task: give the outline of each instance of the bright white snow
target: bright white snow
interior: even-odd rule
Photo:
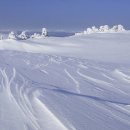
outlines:
[[[115,25],[111,28],[107,25],[103,25],[105,26],[100,26],[99,29],[97,27],[93,26],[91,27],[93,28],[88,28],[82,32],[78,33],[75,33],[75,35],[83,35],[97,33],[119,33],[127,31],[124,29],[123,25]]]
[[[62,38],[49,37],[38,39],[31,39],[19,41],[10,39],[0,41],[0,130],[129,130],[130,128],[130,59],[129,61],[130,53],[130,31],[114,34],[109,33],[101,34],[95,34]]]

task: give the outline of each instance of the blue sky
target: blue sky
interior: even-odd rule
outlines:
[[[95,25],[97,26],[107,24],[111,26],[111,25],[118,24],[123,24],[126,28],[130,29],[130,0],[0,0],[0,30],[9,29],[39,29],[45,26],[46,27],[51,30],[81,30],[89,26]]]

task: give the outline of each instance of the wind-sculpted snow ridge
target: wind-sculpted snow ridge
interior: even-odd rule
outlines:
[[[126,64],[108,63],[78,58],[60,56],[54,55],[26,53],[22,52],[6,51],[0,51],[0,130],[96,130],[129,130],[130,128],[130,67],[129,69],[130,63]]]

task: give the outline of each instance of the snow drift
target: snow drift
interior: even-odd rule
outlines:
[[[130,35],[129,31],[123,33],[97,34],[79,36],[75,36],[63,38],[49,37],[38,39],[30,39],[22,41],[9,39],[0,41],[0,129],[3,130],[96,130],[130,130],[130,66],[130,45],[129,47]]]

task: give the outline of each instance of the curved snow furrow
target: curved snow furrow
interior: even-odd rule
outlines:
[[[112,104],[109,103],[108,105],[115,110],[123,114],[124,115],[126,116],[124,117],[130,118],[130,111],[125,108],[125,107],[129,105],[122,105],[116,104],[110,103]]]
[[[8,97],[9,101],[10,100],[9,104],[11,104],[15,106],[16,111],[20,111],[21,116],[22,114],[21,120],[23,117],[24,121],[23,119],[23,124],[28,123],[28,124],[31,128],[35,130],[39,130],[40,129],[38,124],[37,123],[36,119],[34,115],[35,114],[30,111],[31,106],[30,102],[27,96],[29,95],[25,94],[22,92],[20,91],[26,91],[24,90],[25,85],[24,82],[22,86],[17,86],[19,85],[14,83],[14,79],[16,75],[16,71],[14,67],[13,70],[13,74],[11,78],[12,79],[9,79],[7,74],[6,73],[5,69],[0,71],[2,72],[1,73],[3,77],[2,84],[3,90],[0,94],[2,93],[3,94]],[[11,89],[11,86],[14,87],[14,88],[12,89],[17,91],[14,96]],[[12,86],[12,82],[13,84],[13,86]],[[7,107],[6,109],[8,109]],[[11,111],[10,113],[12,113]],[[18,90],[19,89],[21,90]]]
[[[64,71],[70,79],[74,82],[76,89],[77,92],[80,93],[80,85],[78,81],[65,69]]]
[[[115,69],[113,73],[113,76],[117,79],[118,79],[123,82],[130,84],[130,76],[128,75],[127,75],[118,69]]]
[[[80,97],[82,97],[96,101],[102,102],[105,103],[106,102],[120,105],[126,105],[124,106],[129,105],[130,105],[130,102],[122,102],[118,101],[120,102],[112,100],[98,97],[94,96],[93,96],[82,94],[75,93],[73,92],[60,89],[49,89],[47,90],[54,91],[60,93],[62,93],[68,95]]]
[[[84,78],[88,80],[96,83],[97,84],[98,84],[110,87],[111,86],[113,85],[109,83],[102,80],[96,79],[83,74],[83,73],[80,72],[78,68],[77,73],[78,74]]]
[[[120,108],[120,111],[119,108],[122,107],[122,108],[126,106],[126,104],[122,104],[118,103],[120,104],[112,102],[108,102],[104,104],[106,105],[104,106],[103,106],[100,104],[101,105],[97,104],[99,105],[95,104],[97,108],[98,108],[102,109],[100,110],[104,112],[104,110],[106,114],[107,113],[109,115],[108,118],[111,117],[115,120],[117,120],[121,123],[126,125],[124,126],[127,126],[129,128],[130,123],[129,122],[130,118],[129,114],[126,114],[123,109],[123,112]],[[110,128],[109,128],[110,130],[112,129]]]
[[[106,74],[102,73],[103,76],[109,80],[114,81],[115,79],[111,77]]]
[[[109,64],[107,65],[103,63],[97,63],[89,60],[73,58],[57,56],[53,55],[54,56],[37,54],[23,53],[5,52],[0,58],[6,57],[2,65],[0,63],[0,68],[6,68],[0,70],[0,129],[5,130],[9,129],[14,130],[85,130],[89,129],[96,130],[113,130],[129,130],[130,100],[129,102],[130,97],[129,92],[130,92],[129,83],[126,81],[129,81],[129,73],[126,74],[128,66],[122,70],[120,66],[116,65],[109,68]],[[113,70],[116,70],[117,67],[120,72],[113,74]],[[4,127],[1,125],[4,124]]]
[[[112,88],[112,84],[105,81],[94,78],[86,75],[80,72],[80,69],[77,69],[76,72],[79,76],[87,81],[88,84],[89,82],[90,86],[91,84],[93,88],[94,87],[96,89],[98,89],[105,92],[107,90],[111,90],[108,88]],[[104,87],[105,86],[107,87]]]
[[[0,70],[2,77],[1,84],[3,92],[6,92],[9,97],[10,101],[11,100],[13,99],[13,95],[12,95],[10,87],[16,75],[16,71],[14,67],[13,69],[13,73],[10,79],[8,77],[6,73],[6,69],[2,69],[4,70],[0,69]]]
[[[127,112],[126,114],[126,110],[121,109],[120,105],[121,107],[121,104],[117,104],[113,103],[115,104],[111,103],[107,103],[106,107],[107,105],[108,107],[107,111],[112,115],[113,115],[113,119],[114,117],[115,119],[120,121],[121,123],[125,124],[127,124],[125,125],[129,127],[130,124],[129,119],[130,121],[130,116]],[[125,106],[127,105],[123,105],[122,108]]]
[[[32,127],[32,129],[33,129],[36,130],[34,129],[40,130],[39,123],[38,125],[37,120],[35,116],[36,112],[35,114],[34,111],[32,107],[31,100],[29,97],[30,96],[29,92],[31,91],[30,88],[26,88],[27,86],[26,85],[28,84],[24,84],[23,86],[19,88],[19,91],[17,88],[17,92],[18,96],[17,95],[18,99],[19,97],[18,104],[26,117],[27,123],[28,121],[28,126]]]
[[[21,86],[20,87],[17,83],[16,85],[14,79],[16,75],[16,71],[14,67],[13,71],[13,74],[11,79],[8,78],[8,75],[5,70],[1,70],[1,73],[3,77],[2,84],[2,90],[6,90],[5,93],[7,97],[8,95],[11,104],[14,106],[15,106],[16,111],[19,111],[22,116],[21,117],[22,123],[26,126],[25,129],[25,130],[29,128],[32,130],[44,130],[42,129],[49,130],[53,130],[51,129],[60,130],[67,130],[69,129],[65,127],[57,117],[52,113],[51,112],[37,97],[37,95],[35,95],[35,92],[38,91],[38,88],[36,88],[34,89],[29,87],[27,82],[25,78],[21,75],[19,75],[23,82]],[[13,88],[14,93],[12,93],[12,91],[11,86],[15,88]],[[50,125],[48,124],[47,126],[48,121],[52,122],[51,123]],[[16,93],[15,94],[15,95],[12,94]],[[6,109],[8,109],[7,107]],[[6,120],[5,118],[4,120]],[[13,125],[12,123],[11,125]],[[15,111],[14,112],[15,114]],[[17,120],[16,121],[17,123]]]
[[[93,86],[97,87],[98,88],[99,88],[104,91],[104,95],[106,92],[106,95],[110,95],[108,94],[110,93],[114,95],[118,95],[121,96],[123,100],[126,100],[124,99],[129,97],[129,95],[127,93],[120,88],[116,87],[114,83],[109,83],[105,81],[97,79],[94,78],[86,75],[80,72],[80,69],[77,69],[77,74],[83,78],[86,79],[88,83],[93,84]],[[129,104],[129,101],[124,101],[125,102],[127,103],[125,104]],[[114,100],[117,98],[117,99],[119,98],[115,96],[116,98]],[[106,98],[105,96],[104,100]]]
[[[37,98],[39,97],[35,97],[33,98],[34,104],[34,108],[37,114],[38,118],[39,118],[41,119],[37,121],[40,123],[41,129],[42,130],[42,129],[49,130],[69,130],[69,129],[65,127],[57,117],[48,109],[44,103],[40,101],[41,100]]]

